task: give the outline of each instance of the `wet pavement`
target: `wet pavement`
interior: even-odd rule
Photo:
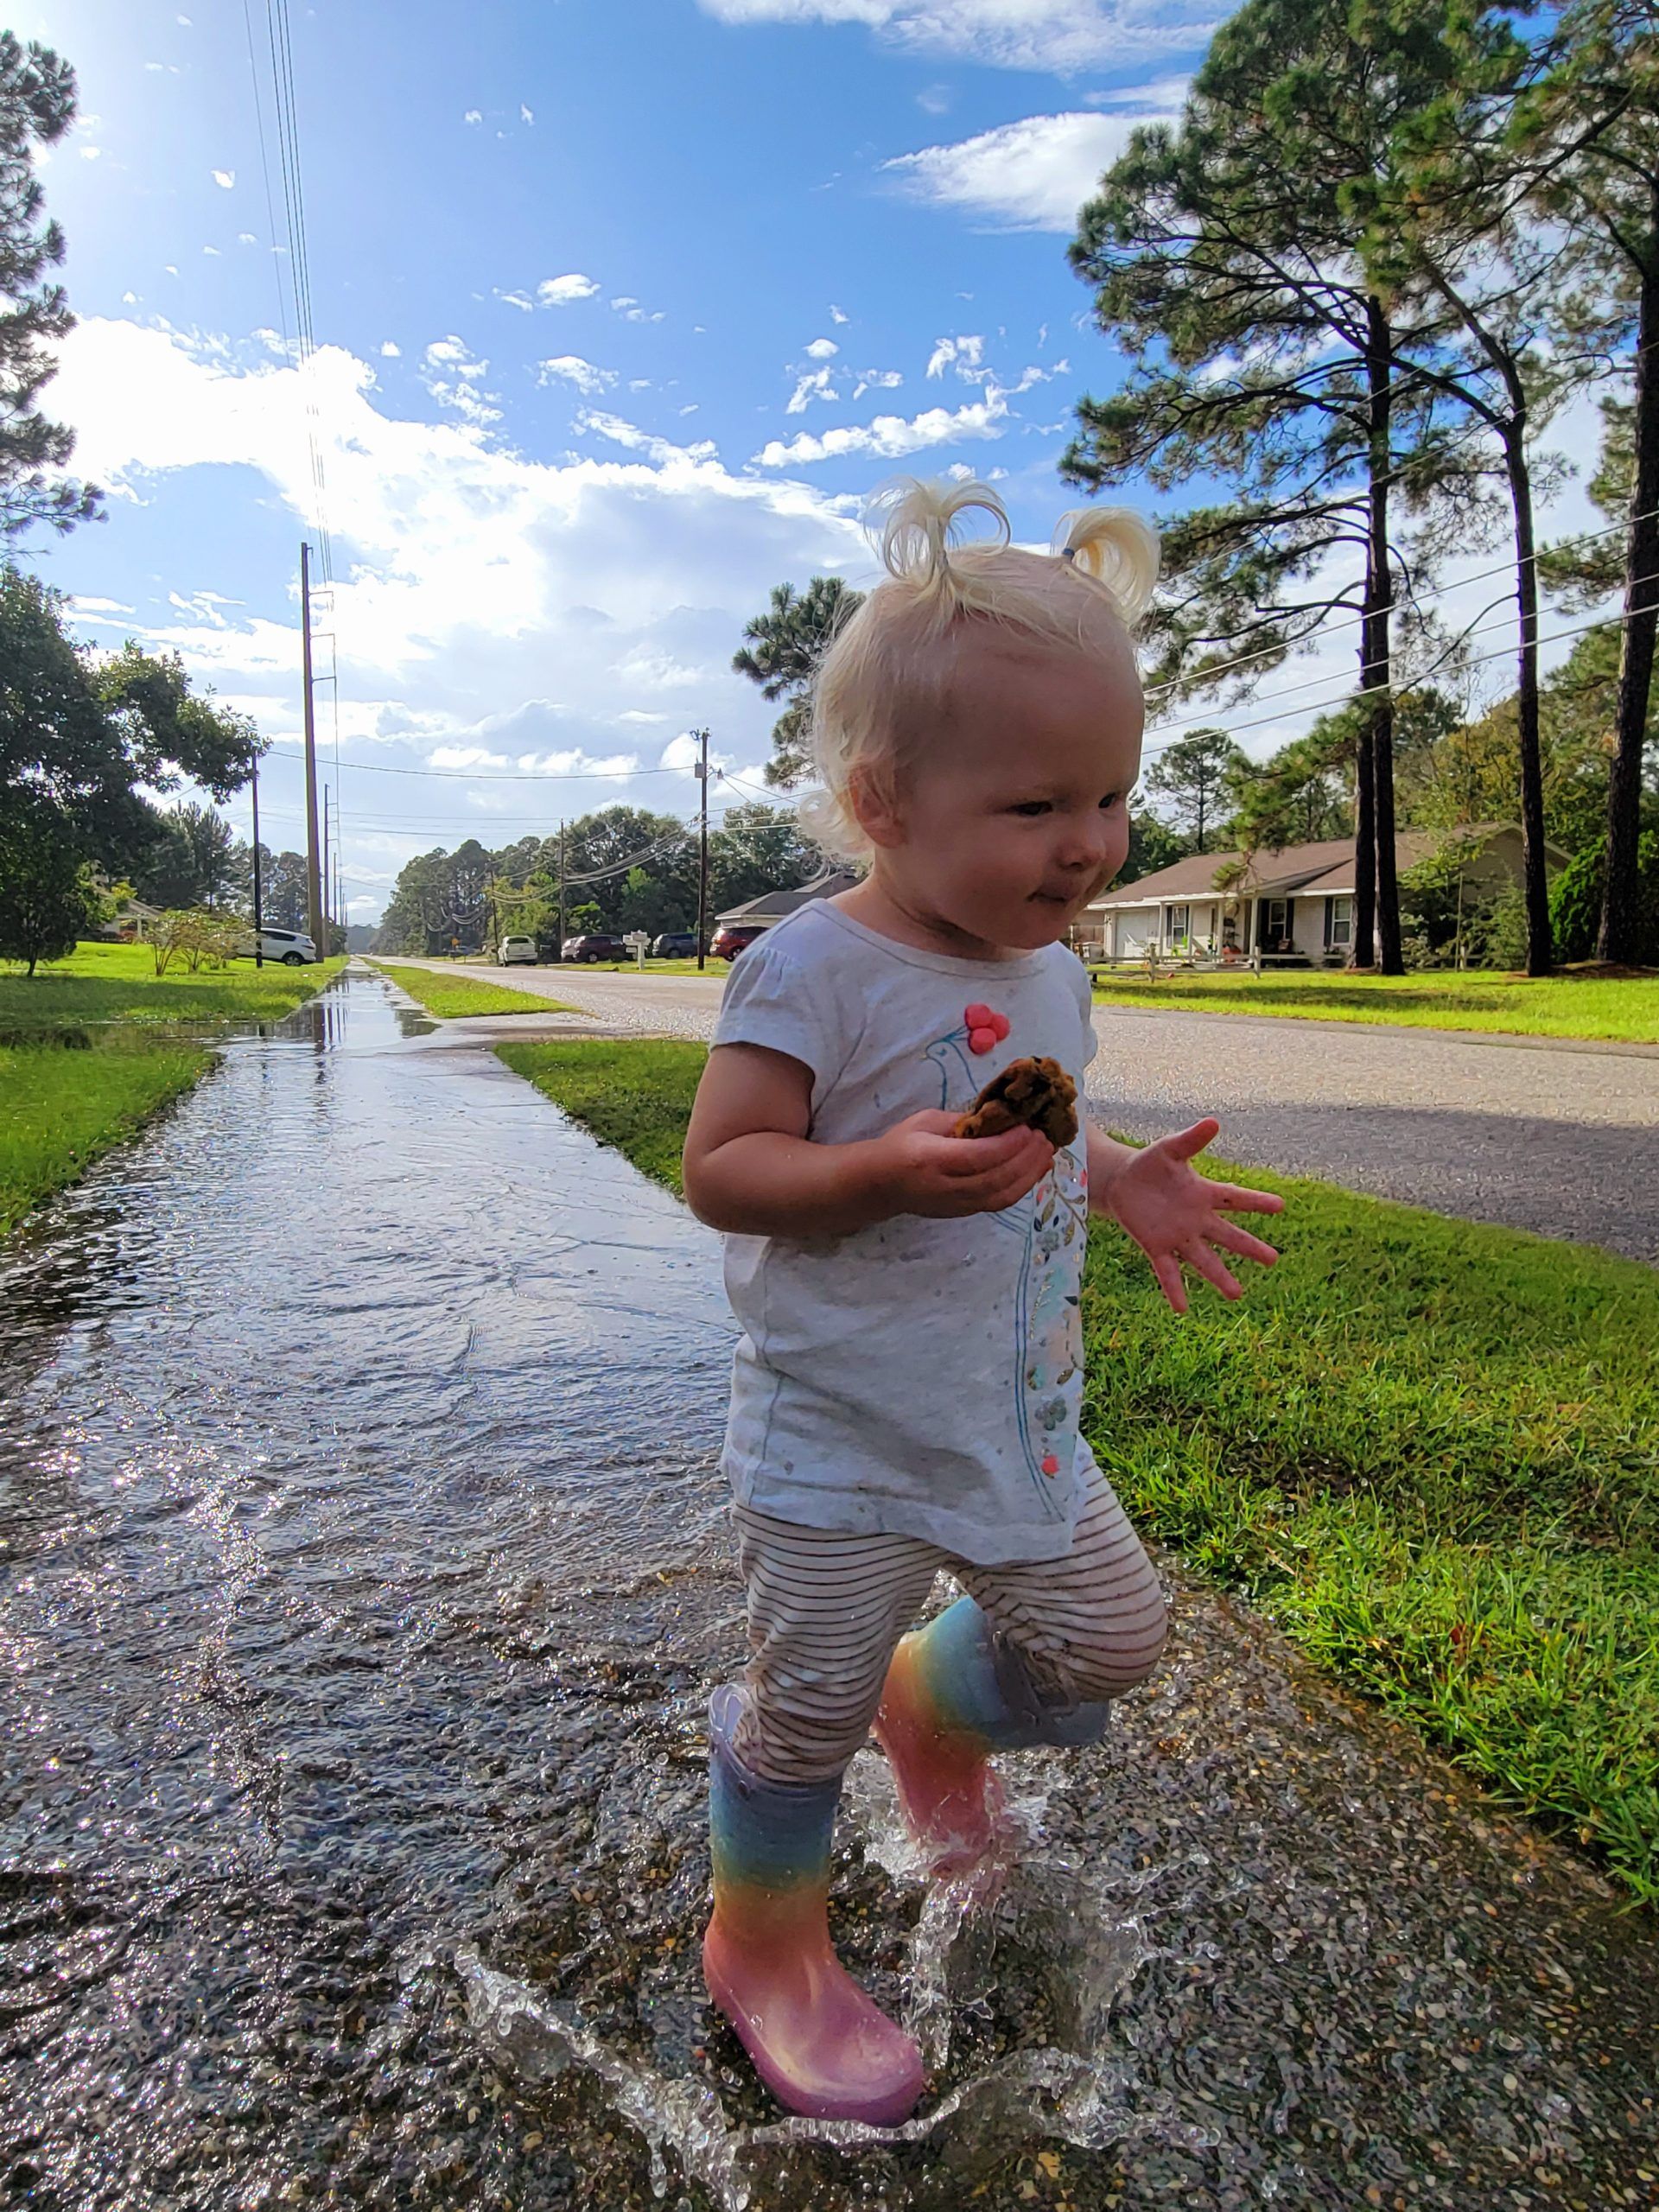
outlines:
[[[1214,1112],[1224,1123],[1216,1150],[1231,1160],[1316,1178],[1448,1214],[1602,1246],[1636,1259],[1659,1264],[1659,1047],[1099,1005],[1094,1014],[1101,1049],[1087,1077],[1090,1104],[1102,1124],[1138,1139],[1155,1137]],[[601,974],[578,969],[537,970],[539,984],[615,1030],[709,1036],[717,1011],[720,984],[702,978]],[[481,970],[510,983],[524,970]]]
[[[1659,2204],[1659,1942],[1586,1865],[1508,1822],[1401,1732],[1324,1684],[1262,1624],[1166,1568],[1176,1621],[1167,1662],[1095,1752],[1009,1762],[1026,1853],[995,1910],[960,1923],[960,1899],[922,1885],[898,1834],[879,1756],[861,1754],[847,1795],[836,1910],[845,1953],[924,2037],[935,2075],[918,2120],[892,2139],[780,2121],[702,2001],[696,1958],[709,1878],[702,1823],[704,1702],[741,1653],[741,1612],[715,1463],[731,1339],[710,1239],[677,1206],[493,1060],[398,1011],[388,988],[358,973],[270,1035],[234,1039],[220,1069],[148,1136],[50,1206],[1,1259],[0,2173],[9,2203],[77,2212],[288,2205],[810,2208],[953,2206],[1593,2208]]]

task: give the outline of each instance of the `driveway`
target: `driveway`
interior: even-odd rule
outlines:
[[[1642,1048],[1408,1028],[1103,1007],[1094,1011],[1100,1051],[1088,1074],[1089,1101],[1103,1125],[1138,1138],[1155,1136],[1212,1112],[1224,1122],[1217,1154],[1243,1163],[1304,1174],[1445,1213],[1603,1246],[1650,1264],[1659,1263],[1659,1056]],[[712,1030],[724,978],[513,969],[468,969],[514,987],[538,989],[594,1014],[613,1029],[707,1037]]]

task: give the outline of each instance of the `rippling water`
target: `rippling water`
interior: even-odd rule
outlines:
[[[1372,1721],[1290,1680],[1272,1639],[1216,1602],[1181,1590],[1172,1663],[1092,1760],[1015,1762],[1025,1860],[989,1914],[923,1886],[899,1834],[880,1758],[863,1754],[849,1788],[839,1925],[849,1959],[920,2034],[937,2072],[918,2120],[890,2139],[780,2121],[702,1998],[703,1705],[742,1643],[715,1465],[731,1337],[710,1242],[676,1204],[584,1137],[491,1058],[409,1016],[383,982],[352,976],[276,1033],[231,1041],[218,1071],[146,1140],[49,1209],[1,1262],[3,1741],[0,1750],[0,2173],[15,2202],[71,2209],[346,2203],[513,2208],[683,2202],[768,2212],[858,2204],[1495,2205],[1647,2203],[1656,1960],[1648,1922],[1619,1920],[1594,1878],[1512,1834]]]

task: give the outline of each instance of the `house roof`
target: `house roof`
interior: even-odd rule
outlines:
[[[1255,851],[1227,893],[1228,896],[1343,895],[1354,892],[1355,844],[1352,836]],[[1170,900],[1186,901],[1217,896],[1216,876],[1222,869],[1238,866],[1246,856],[1235,851],[1193,855],[1093,900],[1088,911],[1096,912],[1155,906]],[[1402,872],[1428,856],[1454,834],[1489,842],[1506,824],[1483,824],[1459,831],[1405,830],[1395,837],[1396,867]]]
[[[720,925],[767,924],[777,921],[811,900],[834,895],[850,887],[861,879],[852,871],[828,868],[805,884],[772,890],[719,913],[715,918]]]

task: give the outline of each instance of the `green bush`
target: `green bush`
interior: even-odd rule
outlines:
[[[1551,890],[1551,920],[1557,958],[1565,962],[1586,961],[1595,957],[1605,882],[1605,847],[1599,842],[1580,852],[1555,880]],[[1638,917],[1636,958],[1637,964],[1659,965],[1659,834],[1644,830],[1638,841]]]

